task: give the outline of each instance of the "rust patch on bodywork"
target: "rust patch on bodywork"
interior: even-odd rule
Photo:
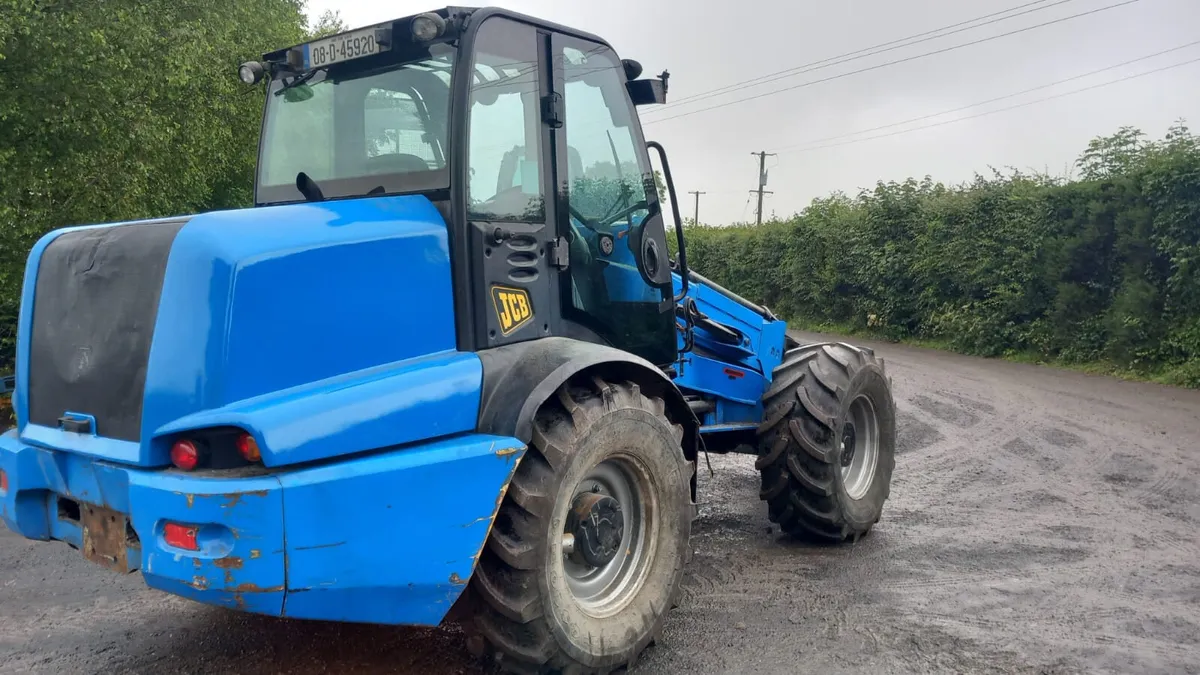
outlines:
[[[284,591],[284,586],[282,585],[267,587],[261,587],[253,583],[247,582],[238,585],[231,590],[235,593],[269,593]]]
[[[452,572],[449,578],[450,583],[456,585],[464,585],[468,582],[459,577],[457,573]]]
[[[261,555],[261,551],[257,549],[252,549],[249,553],[249,557],[252,559],[258,559]]]
[[[206,590],[209,585],[207,578],[198,574],[197,576],[194,576],[191,586],[198,590]]]
[[[227,589],[235,584],[235,580],[234,576],[235,570],[243,568],[243,559],[239,557],[231,556],[223,558],[217,559],[212,562],[214,566],[224,570],[224,584]]]
[[[482,554],[483,549],[487,544],[492,530],[495,524],[495,518],[507,494],[508,488],[516,471],[515,466],[512,472],[511,472],[499,491],[490,520],[487,530],[482,540],[480,547],[472,558],[476,563]],[[518,450],[524,450],[527,446],[523,446]]]
[[[262,497],[268,496],[268,491],[264,490],[257,491],[253,491],[237,493],[233,493],[221,495],[227,502],[222,506],[225,508],[232,508],[240,504],[243,498],[251,496]]]
[[[238,585],[232,588],[227,588],[226,590],[232,591],[235,605],[239,610],[244,610],[246,606],[244,595],[248,593],[269,593],[280,592],[284,590],[284,585],[268,587],[261,587],[253,583],[246,582]]]

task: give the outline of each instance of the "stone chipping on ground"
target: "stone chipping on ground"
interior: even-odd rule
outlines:
[[[887,361],[899,410],[897,461],[891,496],[877,529],[856,544],[831,547],[790,542],[768,525],[751,456],[713,456],[714,478],[701,470],[701,511],[681,603],[668,619],[664,639],[645,653],[633,673],[1013,673],[1200,673],[1200,393],[894,345],[870,344]],[[459,628],[417,629],[281,620],[207,607],[148,590],[136,575],[119,577],[94,567],[65,545],[26,541],[0,527],[0,673],[390,673],[433,675],[486,672],[467,654]]]

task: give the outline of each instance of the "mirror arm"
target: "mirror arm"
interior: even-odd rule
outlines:
[[[648,141],[647,147],[654,149],[658,154],[663,167],[664,178],[667,185],[668,193],[672,205],[678,246],[678,265],[681,277],[681,293],[674,298],[677,303],[686,296],[689,289],[689,272],[687,264],[685,240],[682,223],[674,184],[666,153],[662,145],[655,141]]]

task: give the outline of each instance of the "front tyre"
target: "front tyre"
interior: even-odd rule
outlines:
[[[491,654],[504,671],[530,673],[606,673],[631,664],[658,634],[679,590],[685,564],[690,556],[689,542],[693,509],[689,489],[694,466],[685,459],[680,445],[683,429],[666,418],[663,400],[644,396],[635,383],[613,384],[594,378],[566,384],[537,414],[531,444],[513,476],[471,582],[471,590],[480,601],[468,646],[478,655]]]
[[[896,438],[894,400],[883,367],[871,351],[839,342],[798,347],[787,352],[763,398],[764,421],[759,428],[759,457],[756,463],[762,478],[761,498],[768,503],[769,519],[794,537],[836,542],[865,535],[880,518],[890,491]]]

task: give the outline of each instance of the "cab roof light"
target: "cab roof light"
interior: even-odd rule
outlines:
[[[416,42],[420,43],[431,42],[444,34],[446,26],[445,20],[439,15],[435,13],[424,13],[416,16],[411,20],[410,27],[413,38]]]

